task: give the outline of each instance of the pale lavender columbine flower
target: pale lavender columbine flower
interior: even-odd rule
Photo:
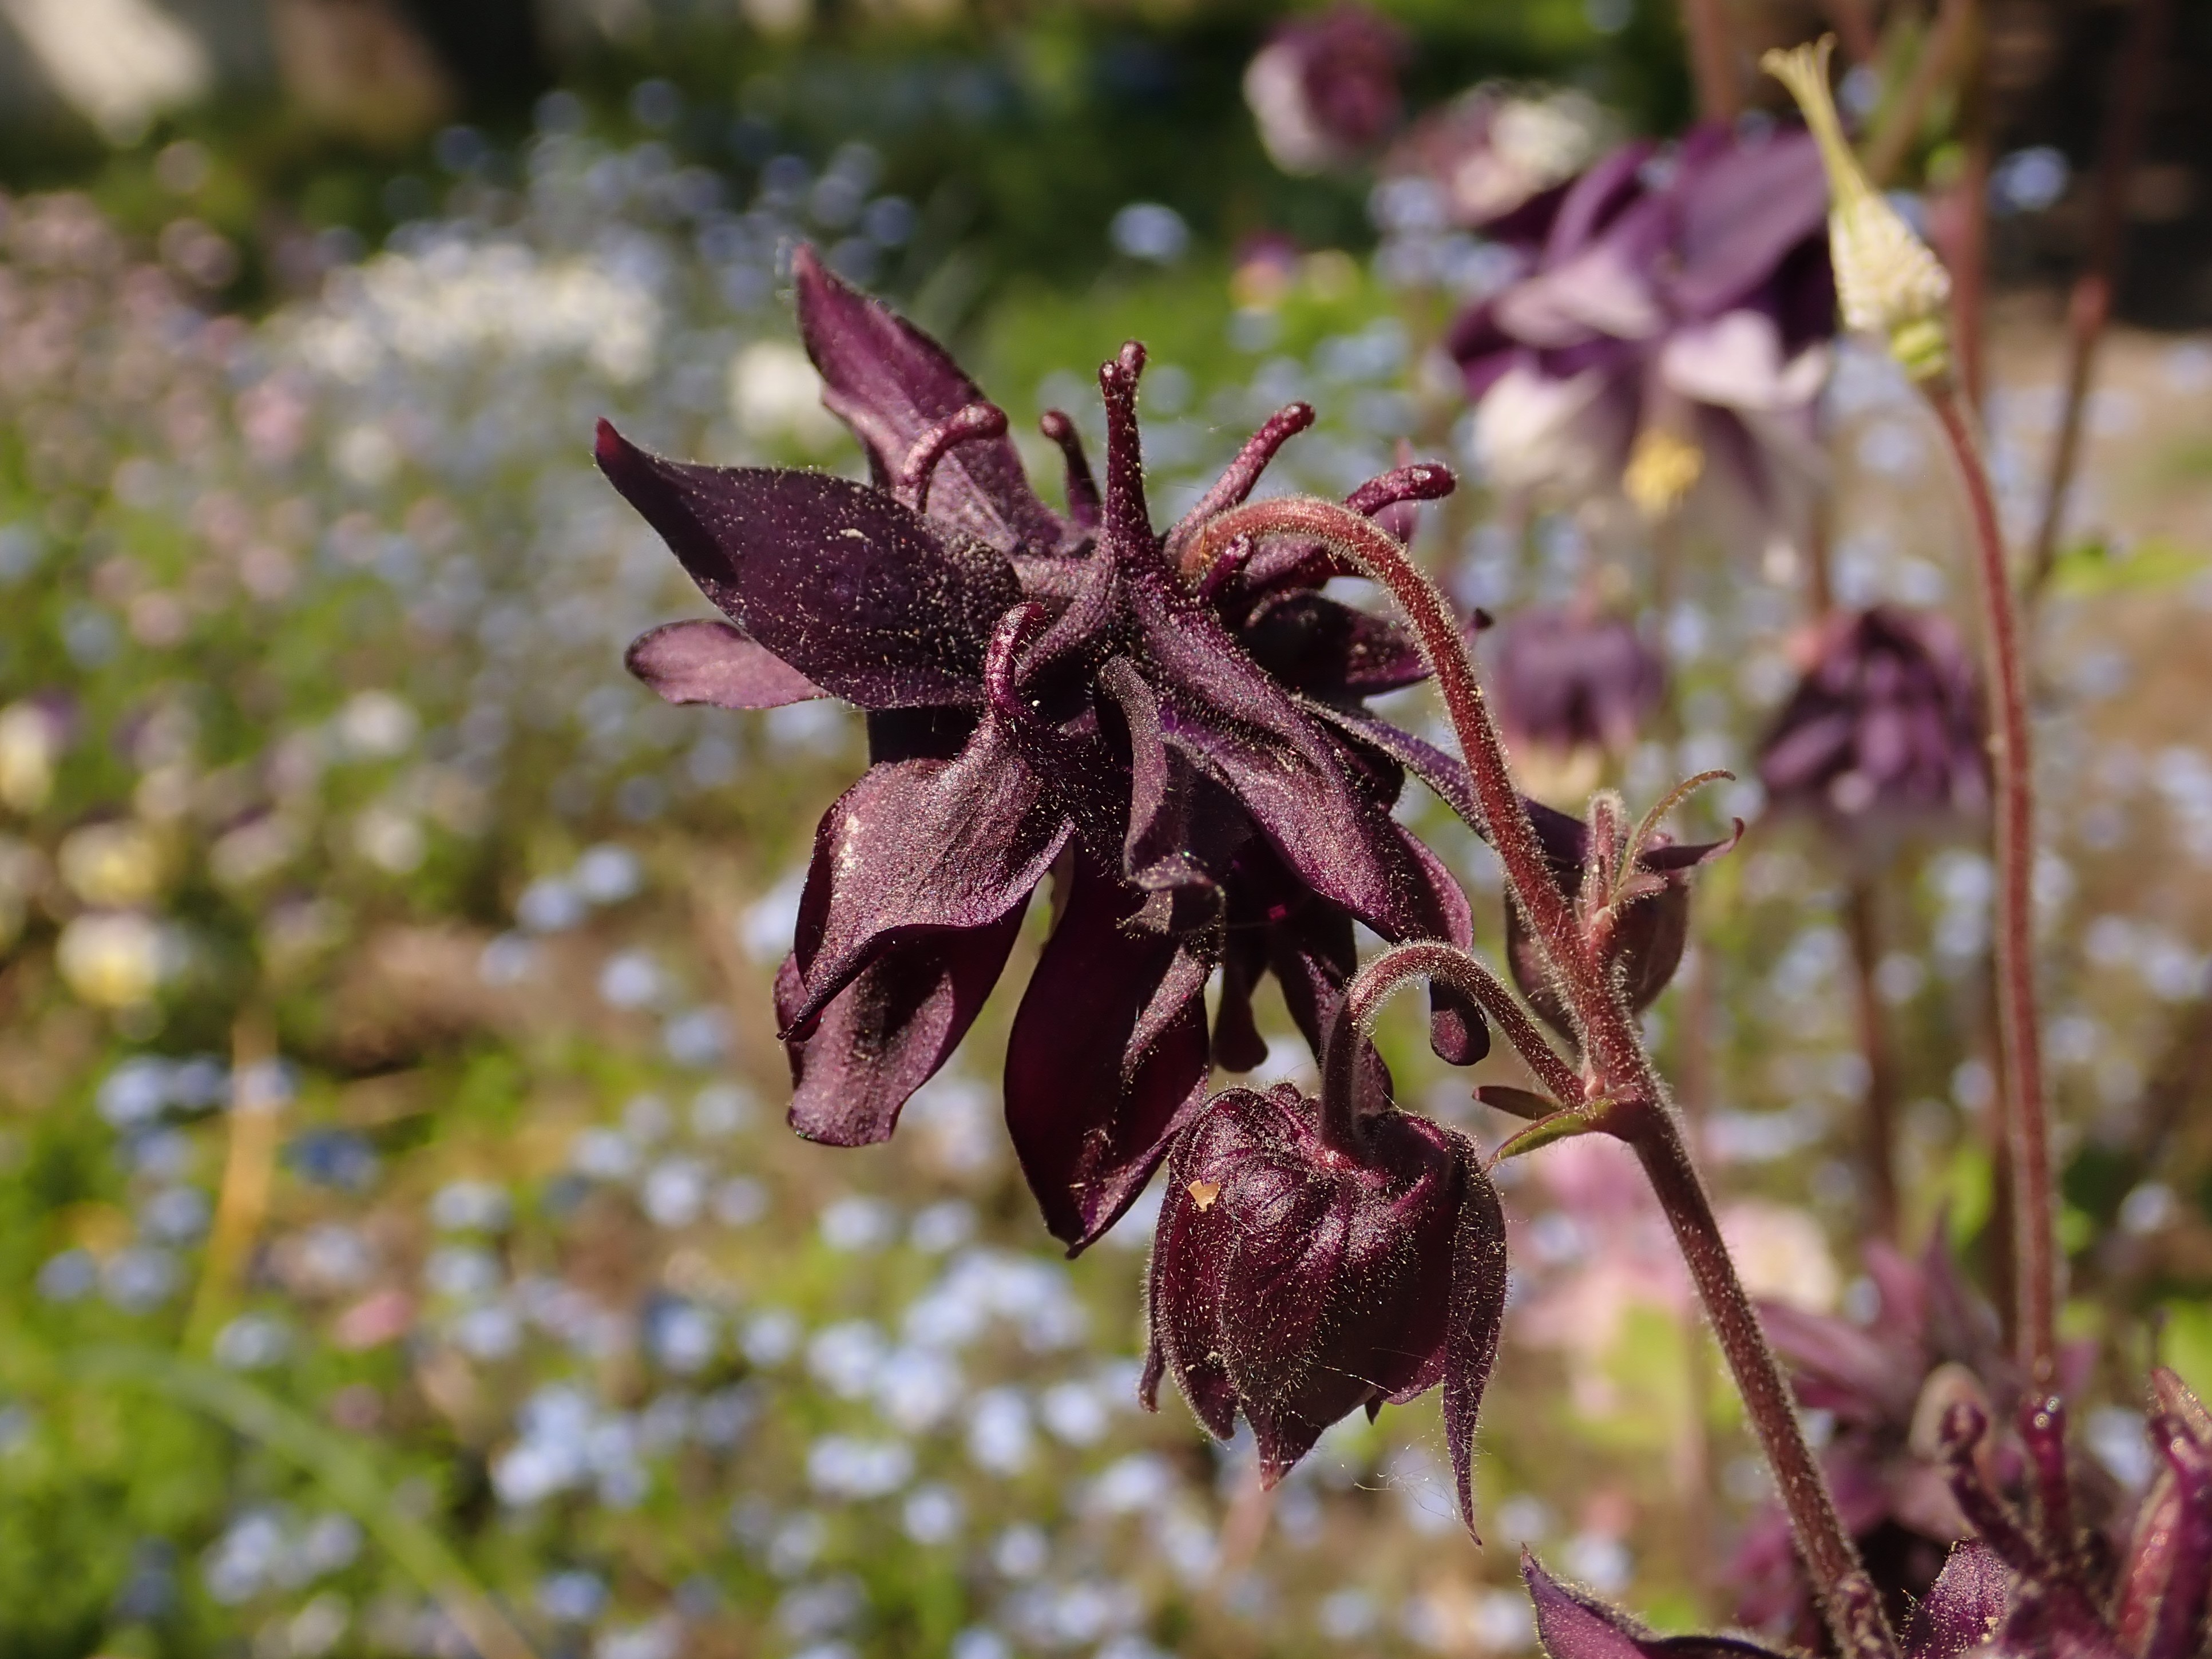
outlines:
[[[1549,214],[1528,273],[1464,313],[1447,341],[1476,406],[1474,447],[1494,483],[1513,491],[1621,490],[1653,517],[1674,511],[1699,483],[1729,529],[1764,532],[1793,524],[1821,466],[1813,423],[1835,329],[1835,299],[1825,228],[1826,189],[1818,148],[1803,131],[1783,130],[1749,138],[1708,125],[1666,149],[1644,140],[1624,146],[1581,175]]]

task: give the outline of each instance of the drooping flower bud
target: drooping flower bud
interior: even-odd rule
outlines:
[[[1641,1013],[1670,983],[1686,949],[1689,917],[1689,872],[1733,848],[1736,839],[1677,846],[1658,833],[1646,834],[1634,853],[1634,872],[1622,878],[1630,844],[1613,814],[1595,827],[1531,800],[1528,809],[1547,863],[1564,892],[1575,899],[1584,931],[1601,930],[1607,963],[1632,1011]],[[1516,907],[1508,906],[1508,963],[1514,979],[1531,1008],[1561,1034],[1574,1041],[1573,1024],[1552,980],[1543,950]],[[1590,860],[1593,845],[1610,844],[1604,878],[1592,891]]]
[[[1939,379],[1949,368],[1948,331],[1945,314],[1952,285],[1946,268],[1893,206],[1869,180],[1844,134],[1828,82],[1828,62],[1834,39],[1825,35],[1818,43],[1765,53],[1761,66],[1788,87],[1820,146],[1831,185],[1830,240],[1839,307],[1847,329],[1882,337],[1893,357],[1915,381]]]
[[[1213,1097],[1174,1145],[1150,1274],[1144,1403],[1155,1407],[1159,1379],[1169,1373],[1206,1429],[1226,1439],[1241,1413],[1255,1431],[1263,1482],[1272,1486],[1334,1421],[1355,1409],[1407,1401],[1441,1382],[1462,1516],[1473,1528],[1469,1479],[1474,1425],[1498,1341],[1505,1286],[1505,1232],[1497,1196],[1472,1143],[1455,1131],[1370,1097],[1362,1110],[1305,1097],[1287,1084],[1264,1093],[1233,1089]]]
[[[1949,623],[1939,615],[1880,606],[1832,617],[1812,641],[1809,666],[1760,747],[1759,776],[1775,807],[1814,814],[1838,830],[1887,830],[1917,821],[1977,813],[1988,796],[1982,696],[1971,664]]]

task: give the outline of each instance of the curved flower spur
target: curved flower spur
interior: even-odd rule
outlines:
[[[1253,983],[1272,970],[1310,1043],[1355,966],[1354,920],[1388,939],[1470,938],[1467,899],[1433,855],[1390,817],[1404,775],[1385,750],[1346,727],[1376,726],[1361,700],[1424,678],[1422,655],[1403,629],[1330,600],[1318,590],[1343,568],[1318,543],[1238,537],[1196,562],[1187,553],[1208,526],[1246,499],[1278,448],[1314,418],[1303,404],[1273,416],[1186,518],[1160,537],[1146,514],[1135,408],[1144,352],[1133,343],[1099,371],[1109,431],[1102,490],[1066,416],[1052,411],[1041,424],[1066,457],[1066,514],[1054,513],[1030,490],[1000,412],[934,341],[829,274],[805,247],[793,255],[801,328],[832,408],[864,443],[872,485],[804,471],[692,466],[648,455],[601,423],[598,461],[726,617],[659,627],[632,646],[629,666],[666,700],[756,709],[826,695],[866,710],[872,767],[823,817],[776,1004],[795,1080],[791,1122],[806,1138],[854,1146],[888,1138],[905,1101],[949,1058],[1002,973],[1033,889],[1055,873],[1056,921],[1012,1024],[1004,1077],[1009,1127],[1026,1176],[1054,1234],[1079,1249],[1124,1212],[1202,1098],[1211,1058],[1242,1070],[1264,1054],[1249,1012]],[[1448,470],[1411,465],[1363,485],[1345,508],[1370,517],[1451,489]],[[1480,1059],[1489,1042],[1480,1012],[1444,988],[1433,995],[1432,1046],[1455,1064]],[[1203,990],[1217,964],[1224,971],[1221,1012],[1209,1045]]]

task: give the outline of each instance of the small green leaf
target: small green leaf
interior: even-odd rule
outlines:
[[[2206,554],[2165,537],[2152,536],[2128,548],[2118,548],[2101,538],[2089,538],[2066,549],[2054,563],[2051,580],[2054,591],[2065,597],[2097,597],[2109,594],[2149,592],[2180,586],[2204,574],[2212,562]]]
[[[1610,1103],[1599,1101],[1583,1107],[1561,1109],[1534,1123],[1503,1143],[1492,1160],[1493,1164],[1525,1154],[1559,1140],[1588,1133],[1599,1127],[1603,1108]]]
[[[1474,1090],[1475,1098],[1480,1103],[1525,1121],[1536,1121],[1565,1109],[1559,1103],[1537,1092],[1509,1085],[1483,1085]]]

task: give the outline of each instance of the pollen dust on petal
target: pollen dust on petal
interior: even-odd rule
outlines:
[[[1210,1208],[1221,1190],[1219,1184],[1201,1180],[1194,1180],[1188,1184],[1187,1191],[1200,1210],[1204,1211]]]

